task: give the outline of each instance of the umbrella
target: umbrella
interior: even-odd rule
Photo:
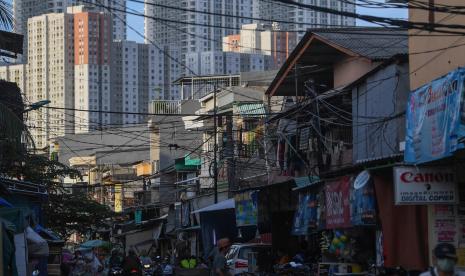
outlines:
[[[80,246],[84,248],[90,248],[103,247],[108,246],[108,242],[107,242],[100,240],[90,240],[81,244]]]

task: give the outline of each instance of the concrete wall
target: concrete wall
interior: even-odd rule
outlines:
[[[409,30],[409,35],[410,83],[411,89],[413,90],[457,68],[465,65],[465,36],[462,35],[452,36],[442,33],[413,30]],[[441,13],[437,12],[433,14],[435,24],[456,24],[463,25],[465,21],[465,15],[459,15],[457,14],[452,16],[448,13]],[[417,22],[429,22],[429,10],[410,9],[409,12],[409,20]],[[440,5],[463,6],[463,0],[436,0],[435,4]],[[418,0],[428,5],[429,0]],[[459,29],[452,29],[455,31],[463,31]],[[428,53],[421,53],[426,51],[432,51]]]
[[[345,59],[338,63],[334,65],[334,87],[340,87],[346,85],[359,78],[374,68],[378,63],[374,63],[367,59],[363,58],[359,58],[349,58]]]
[[[188,100],[186,101],[181,101],[181,115],[177,116],[166,116],[160,115],[152,117],[151,134],[151,152],[150,156],[152,161],[159,160],[160,164],[160,170],[164,169],[174,164],[174,159],[183,157],[193,149],[200,145],[202,139],[201,132],[197,131],[186,131],[182,120],[183,114],[194,114],[200,107],[200,103],[195,100]],[[177,149],[169,148],[169,144],[176,144],[180,147]]]

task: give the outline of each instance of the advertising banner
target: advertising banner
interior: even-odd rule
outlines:
[[[413,91],[410,96],[406,113],[406,141],[404,157],[405,161],[413,164],[417,164],[443,158],[451,155],[459,148],[463,147],[458,141],[465,136],[464,122],[465,118],[465,113],[462,109],[462,102],[464,87],[464,82],[465,68],[460,68],[436,80]]]
[[[352,225],[373,225],[376,223],[375,196],[373,182],[370,175],[368,171],[363,171],[355,178],[351,197],[351,219]]]
[[[451,168],[441,167],[413,167],[403,166],[394,168],[395,201],[395,205],[412,204],[422,205],[427,204],[453,204],[458,202],[458,194],[456,182],[456,177],[454,172]]]
[[[301,194],[299,200],[299,205],[297,210],[294,216],[294,221],[292,229],[292,235],[308,235],[308,228],[317,228],[318,213],[317,215],[318,207],[317,196],[314,194],[304,194],[306,195]]]
[[[329,229],[342,228],[346,228],[351,226],[350,210],[350,177],[346,176],[341,178],[336,181],[328,182],[325,188],[326,218],[326,228]]]
[[[250,192],[247,192],[236,194],[235,199],[236,224],[238,226],[257,225],[257,212],[258,214],[257,201],[258,194],[255,190]]]

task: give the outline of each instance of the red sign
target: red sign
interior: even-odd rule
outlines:
[[[335,181],[328,182],[325,189],[326,219],[326,228],[329,229],[342,228],[346,228],[351,226],[350,221],[350,177],[343,177]]]

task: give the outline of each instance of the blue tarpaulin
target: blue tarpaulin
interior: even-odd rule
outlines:
[[[10,207],[10,208],[14,206],[6,200],[0,197],[0,206],[9,207]]]

